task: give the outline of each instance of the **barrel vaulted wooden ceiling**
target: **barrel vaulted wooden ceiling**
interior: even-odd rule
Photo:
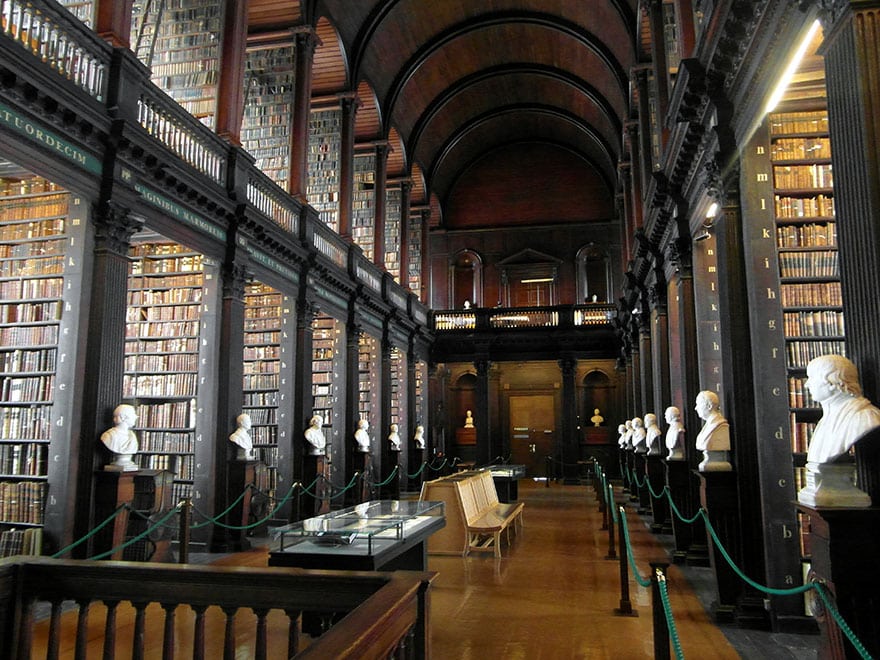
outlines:
[[[629,69],[645,59],[645,18],[637,0],[249,0],[249,34],[255,35],[304,26],[314,28],[320,40],[315,54],[313,104],[322,98],[356,90],[362,103],[357,115],[356,135],[360,143],[388,139],[393,150],[389,158],[388,177],[411,176],[414,182],[413,204],[430,204],[440,216],[455,186],[478,162],[494,153],[515,154],[518,148],[552,150],[577,159],[595,180],[583,184],[603,188],[607,199],[614,198],[617,166],[623,146],[622,128],[631,107]]]

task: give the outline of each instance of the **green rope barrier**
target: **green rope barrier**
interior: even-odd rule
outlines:
[[[677,660],[683,660],[684,656],[674,619],[669,598],[666,581],[666,577],[662,570],[656,569],[655,574],[657,579],[660,596],[670,637]]]
[[[438,472],[443,469],[446,465],[449,459],[445,458],[444,458],[438,467],[434,467],[433,463],[427,465],[428,469],[430,469],[435,472]]]
[[[632,480],[635,484],[637,488],[642,489],[645,485],[645,481],[647,480],[647,476],[646,475],[645,480],[640,483],[638,476],[635,472],[632,472]]]
[[[818,593],[825,607],[832,615],[838,625],[847,637],[861,657],[865,660],[872,660],[872,656],[858,639],[852,630],[841,616],[829,594],[827,594],[825,585],[819,582],[814,582],[810,584]]]
[[[687,524],[693,524],[702,514],[702,509],[698,510],[694,516],[690,518],[686,518],[680,511],[673,501],[671,491],[667,490],[667,498],[671,509],[676,516],[682,521]]]
[[[344,494],[353,487],[357,480],[360,476],[361,472],[355,472],[349,483],[335,494],[327,497],[327,499],[335,499]],[[312,492],[309,489],[317,483],[317,479],[307,488],[303,488],[303,493],[317,499],[317,494]],[[328,480],[326,480],[328,484],[332,488],[337,488]]]
[[[418,477],[424,470],[427,465],[426,461],[421,464],[421,465],[419,469],[413,474],[406,473],[406,477],[410,479],[414,479]]]
[[[371,487],[382,487],[386,485],[392,481],[398,473],[399,469],[399,465],[394,467],[391,473],[387,479],[381,482],[374,482],[370,481],[369,483]]]
[[[190,529],[198,529],[213,524],[220,524],[220,519],[227,515],[234,507],[241,503],[248,491],[253,486],[249,483],[243,491],[230,506],[214,518],[206,516],[194,507],[193,508],[194,513],[197,513],[207,519],[200,523],[195,523],[191,525]]]
[[[127,504],[122,504],[106,519],[83,537],[60,550],[51,556],[52,559],[58,558],[80,545],[98,532],[117,517],[123,510],[129,508]]]
[[[246,530],[255,528],[260,526],[272,519],[277,512],[281,509],[292,496],[297,485],[301,486],[300,482],[294,482],[287,494],[277,504],[274,509],[267,513],[265,517],[253,523],[245,525],[231,525],[218,521],[214,524],[222,528],[232,530]]]
[[[656,494],[651,485],[650,480],[646,474],[645,482],[647,486],[649,493],[653,499],[660,499],[665,493],[669,492],[668,486],[664,485],[659,494]]]
[[[864,660],[873,660],[871,656],[840,614],[829,595],[825,591],[824,586],[817,582],[813,582],[802,586],[783,589],[769,587],[758,583],[747,576],[742,571],[734,562],[718,537],[708,517],[708,513],[702,507],[693,518],[689,519],[684,518],[673,503],[668,487],[664,487],[673,512],[685,523],[694,523],[698,517],[702,517],[715,545],[727,563],[742,580],[755,589],[771,595],[782,596],[800,595],[812,589],[816,590],[826,608],[830,613],[841,630]],[[637,570],[630,543],[628,526],[624,509],[621,506],[619,519],[623,529],[628,559],[636,581],[645,588],[650,585],[650,581],[644,582]],[[616,523],[618,518],[616,508],[612,507]]]
[[[645,579],[640,576],[633,554],[629,536],[629,532],[627,522],[625,511],[622,506],[620,507],[619,516],[624,534],[627,556],[633,575],[638,584],[643,587],[649,587],[651,583],[650,579]]]
[[[179,512],[181,504],[179,504],[173,508],[161,519],[155,524],[136,536],[128,540],[124,543],[117,547],[89,558],[91,560],[99,560],[109,556],[120,550],[124,549],[145,537],[157,528],[163,525],[166,521]]]

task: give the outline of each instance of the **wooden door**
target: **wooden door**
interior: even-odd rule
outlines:
[[[546,457],[553,454],[555,435],[555,408],[553,395],[516,395],[509,398],[510,411],[509,420],[509,427],[511,442],[511,463],[526,465],[526,476],[545,476]]]

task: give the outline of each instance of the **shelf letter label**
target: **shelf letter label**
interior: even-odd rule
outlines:
[[[773,289],[769,288],[767,290],[767,297],[769,300],[773,300],[777,298],[776,293]]]

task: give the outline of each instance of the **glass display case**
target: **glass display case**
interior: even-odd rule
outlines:
[[[390,570],[401,569],[424,570],[426,565],[425,556],[425,541],[429,535],[445,526],[445,506],[443,502],[398,500],[374,500],[269,530],[275,539],[268,564],[275,566],[296,566],[306,568],[337,568],[349,570]]]
[[[518,480],[526,476],[526,466],[523,464],[498,464],[496,465],[490,465],[482,469],[491,473],[496,489],[499,501],[506,503],[513,502],[518,499]]]

